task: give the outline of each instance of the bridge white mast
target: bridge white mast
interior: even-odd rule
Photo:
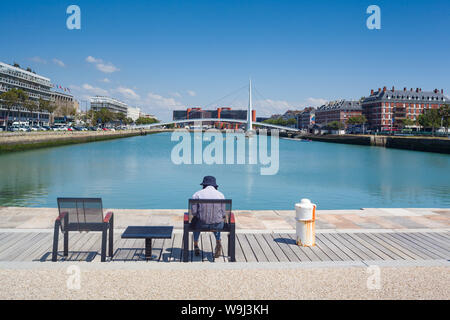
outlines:
[[[249,82],[249,101],[247,115],[247,131],[251,131],[253,129],[252,118],[252,82],[250,77]]]

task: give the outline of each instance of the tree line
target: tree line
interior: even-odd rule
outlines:
[[[30,99],[28,94],[21,89],[14,88],[10,90],[1,94],[0,93],[0,98],[3,108],[6,109],[6,115],[5,119],[8,119],[12,109],[19,106],[31,112],[31,113],[38,112],[46,111],[52,116],[56,109],[57,109],[57,105],[51,101],[48,101],[41,98],[37,101]],[[5,130],[9,129],[8,128],[8,121],[5,121]]]

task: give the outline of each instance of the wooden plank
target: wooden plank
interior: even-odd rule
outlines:
[[[434,239],[427,236],[421,233],[409,233],[408,235],[411,237],[416,239],[424,244],[425,244],[432,247],[436,250],[448,255],[449,253],[449,246],[434,240]]]
[[[288,234],[289,237],[295,245],[292,245],[291,248],[301,261],[322,261],[312,249],[311,247],[307,247],[299,246],[296,243],[296,235],[294,234]]]
[[[127,257],[129,253],[129,249],[128,249],[131,245],[132,240],[128,239],[123,239],[119,237],[114,241],[114,256],[112,260],[115,261],[126,261]]]
[[[201,251],[199,256],[196,256],[194,250],[194,244],[193,233],[191,233],[189,234],[190,238],[190,242],[189,240],[190,246],[190,261],[195,262],[202,262],[203,259],[202,256],[203,255],[201,243],[201,237],[202,233],[200,233],[199,243],[199,247]]]
[[[341,250],[334,244],[322,235],[320,234],[316,234],[316,242],[321,243],[322,246],[326,246],[333,254],[334,255],[333,260],[336,261],[351,261],[351,259]]]
[[[448,232],[427,232],[427,234],[433,235],[440,238],[446,242],[450,241],[450,233]]]
[[[443,250],[445,251],[443,252],[449,253],[450,251],[450,241],[444,242],[432,237],[425,233],[415,233],[414,235],[423,239],[428,243],[429,243]]]
[[[215,262],[228,262],[228,233],[222,233],[222,254],[220,258],[216,259],[215,258]],[[216,240],[215,241],[215,237],[211,234],[210,240],[211,238],[211,243],[214,244]]]
[[[267,261],[272,262],[277,262],[279,261],[277,257],[267,242],[261,234],[254,234],[255,239],[260,247],[261,249],[264,253],[267,259]]]
[[[318,244],[316,241],[316,245],[312,247],[309,247],[312,251],[314,253],[319,257],[320,261],[332,261],[332,259],[326,254],[324,250],[326,248],[322,248],[322,247],[319,242]]]
[[[132,246],[132,253],[131,260],[135,262],[140,261],[145,261],[145,239],[136,239],[136,240]]]
[[[182,260],[182,246],[183,234],[174,233],[173,236],[174,239],[171,252],[170,253],[170,258],[169,256],[170,261],[179,262],[183,261]]]
[[[237,239],[239,242],[241,246],[243,253],[245,257],[245,261],[248,262],[256,262],[257,260],[250,245],[247,240],[247,239],[244,234],[236,234]]]
[[[399,256],[394,252],[393,252],[378,242],[367,236],[367,234],[363,233],[357,233],[359,234],[354,234],[352,235],[360,239],[365,243],[370,244],[370,246],[376,249],[376,253],[379,257],[383,255],[383,260],[389,260],[404,259],[400,256]]]
[[[438,243],[444,246],[444,248],[449,248],[450,246],[450,239],[448,239],[440,237],[438,233],[432,232],[423,232],[419,234],[421,234],[425,235],[437,243]]]
[[[290,247],[289,243],[293,240],[289,237],[288,239],[284,237],[280,234],[271,234],[274,239],[274,241],[278,244],[281,249],[286,255],[288,258],[290,262],[299,262],[300,260],[299,258]]]
[[[7,243],[8,247],[1,252],[0,255],[0,260],[5,261],[9,261],[10,257],[10,256],[14,256],[19,252],[24,252],[22,251],[29,247],[33,240],[38,234],[39,233],[24,233],[19,236],[12,239]]]
[[[204,232],[206,233],[201,233],[200,242],[201,240],[202,256],[202,261],[205,262],[205,261],[214,262],[214,253],[213,251],[215,247],[212,246],[211,242],[211,238],[212,232]]]
[[[243,249],[238,239],[237,235],[236,233],[235,246],[235,250],[236,262],[247,262],[244,254]]]
[[[4,251],[8,249],[15,243],[26,236],[27,236],[28,233],[22,233],[16,232],[18,233],[11,233],[1,242],[0,247],[0,256]]]
[[[78,251],[78,255],[73,259],[76,261],[86,261],[90,255],[88,251],[93,245],[92,242],[94,241],[92,240],[96,238],[96,233],[92,232],[86,234],[85,235],[84,233],[79,242]],[[70,237],[69,240],[69,249],[71,248],[70,241]]]
[[[98,255],[100,258],[101,252],[101,233],[93,232],[91,232],[92,235],[87,239],[86,240],[82,246],[80,251],[81,253],[79,257],[78,258],[79,261],[93,261]],[[108,249],[106,253],[107,255],[107,260],[108,258]]]
[[[342,233],[336,233],[334,234],[328,234],[343,245],[345,246],[357,255],[359,256],[360,261],[363,260],[375,260],[377,259],[367,253],[367,248],[357,244],[354,240],[350,238],[350,240]]]
[[[0,243],[3,243],[4,241],[4,239],[6,239],[14,234],[10,232],[3,232],[5,233],[0,233]]]
[[[175,234],[172,234],[172,238],[170,239],[166,239],[165,243],[164,241],[164,246],[160,261],[163,262],[171,262],[170,257],[173,251],[173,247],[175,238]]]
[[[37,248],[35,252],[28,258],[24,258],[24,261],[29,261],[30,257],[32,262],[33,261],[38,261],[40,262],[51,261],[52,257],[53,243],[53,234],[52,232],[49,236],[48,242],[46,242],[42,243],[41,247]],[[60,234],[58,243],[61,244],[63,240],[62,235]],[[61,256],[58,256],[58,258],[61,258]],[[61,254],[62,255],[62,252],[58,252]]]
[[[316,247],[317,247],[322,250],[325,255],[326,255],[328,259],[326,260],[331,261],[342,261],[342,259],[329,247],[321,240],[321,238],[316,236],[315,243],[316,241]]]
[[[136,247],[136,243],[138,242],[138,239],[130,239],[126,239],[126,241],[125,245],[123,249],[125,249],[124,261],[132,261],[134,257]],[[139,239],[140,240],[139,242],[144,241],[141,239]]]
[[[258,262],[269,262],[268,258],[267,257],[257,241],[254,234],[246,234],[245,236]]]
[[[343,244],[331,236],[327,233],[324,233],[319,235],[323,237],[323,239],[330,241],[328,242],[333,244],[348,256],[351,261],[360,261],[361,259],[361,257],[360,257],[351,250],[348,248]]]
[[[275,242],[273,237],[269,234],[261,234],[262,238],[266,241],[267,244],[270,248],[276,257],[279,262],[286,262],[290,261],[288,257],[287,256],[276,242]]]
[[[398,234],[399,236],[404,238],[422,248],[428,252],[433,253],[436,257],[447,259],[448,257],[449,256],[445,253],[440,252],[442,251],[436,249],[433,247],[415,239],[408,233],[401,233],[403,234]]]
[[[417,254],[413,249],[397,240],[389,235],[389,233],[377,233],[372,236],[378,238],[387,243],[388,243],[399,250],[415,260],[422,260],[425,258],[422,256]],[[426,256],[425,259],[427,259]]]
[[[373,241],[373,243],[377,243],[382,246],[388,249],[392,252],[395,253],[396,257],[400,258],[402,260],[414,260],[414,255],[408,254],[408,252],[404,252],[405,250],[401,247],[398,246],[390,241],[377,237],[377,234],[368,233],[364,235],[369,239]]]
[[[154,261],[160,261],[163,253],[164,247],[164,245],[166,241],[169,242],[170,239],[155,239],[152,242],[152,256],[154,256]]]
[[[16,261],[40,261],[43,256],[47,253],[50,253],[50,247],[52,246],[53,242],[53,234],[46,233],[45,232],[46,236],[34,246],[32,251],[28,252],[28,254],[27,255],[19,256]]]
[[[41,242],[44,240],[45,241],[49,240],[46,233],[38,233],[38,235],[34,238],[33,239],[32,243],[28,248],[24,248],[24,250],[22,251],[17,250],[15,254],[16,255],[12,255],[9,257],[9,261],[19,261],[25,257],[29,256],[37,247],[41,246]]]
[[[362,246],[363,246],[375,256],[378,258],[376,260],[380,259],[383,260],[394,260],[393,258],[381,250],[379,249],[369,241],[364,240],[361,234],[357,234],[349,233],[345,235],[352,239],[357,243],[358,243]]]
[[[386,257],[389,257],[384,254],[385,253],[380,253],[380,251],[373,247],[371,244],[364,241],[358,237],[354,237],[353,234],[347,233],[341,233],[340,235],[344,238],[350,243],[359,248],[368,256],[370,260],[386,260],[385,256]]]
[[[389,238],[394,242],[406,248],[422,258],[422,259],[426,260],[435,259],[435,256],[429,253],[424,252],[424,250],[413,243],[411,243],[400,237],[400,238],[395,234],[397,233],[386,233],[382,236]]]

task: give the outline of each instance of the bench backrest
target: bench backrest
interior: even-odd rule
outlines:
[[[67,220],[68,224],[72,225],[77,224],[79,230],[84,230],[89,231],[90,225],[94,224],[103,223],[103,215],[102,198],[57,198],[59,214],[66,213],[67,215]],[[65,224],[62,223],[63,229]]]
[[[189,199],[188,205],[189,221],[190,223],[193,216],[193,212],[198,212],[201,210],[205,210],[209,211],[211,210],[218,211],[220,210],[225,212],[225,223],[229,223],[232,210],[232,199]]]

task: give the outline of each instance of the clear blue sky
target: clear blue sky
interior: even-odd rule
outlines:
[[[307,104],[343,98],[358,98],[379,87],[420,87],[424,90],[443,89],[447,93],[450,87],[449,1],[392,0],[388,1],[335,1],[331,0],[301,1],[211,1],[118,1],[80,0],[70,1],[53,0],[25,1],[17,0],[1,2],[0,21],[1,38],[0,61],[8,63],[17,62],[24,67],[29,66],[38,73],[51,78],[52,82],[70,88],[77,98],[83,99],[96,94],[107,94],[142,108],[164,119],[169,119],[171,110],[180,106],[206,105],[245,85],[250,75],[260,95],[255,97],[258,115],[282,112],[288,108],[302,108]],[[81,9],[81,30],[67,30],[66,25],[66,7],[76,3]],[[366,9],[371,3],[381,7],[381,30],[368,30],[366,26]],[[246,107],[246,92],[242,90],[230,100],[223,100],[224,104]]]

